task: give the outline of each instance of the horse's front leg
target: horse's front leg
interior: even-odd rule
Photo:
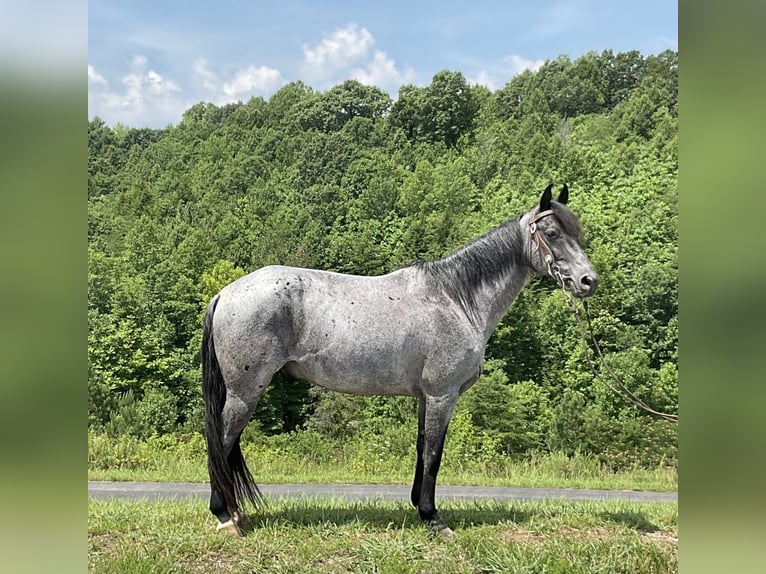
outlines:
[[[425,405],[423,416],[422,453],[422,477],[417,507],[421,519],[426,522],[432,530],[450,538],[454,534],[439,513],[435,505],[435,495],[436,479],[440,466],[447,429],[457,397],[452,395],[437,397],[426,396],[421,402]],[[415,483],[413,487],[413,502],[414,500],[414,490],[419,477],[416,469]]]
[[[419,396],[418,403],[418,426],[416,448],[416,456],[415,473],[411,493],[411,502],[417,508],[419,504],[422,489],[423,473],[423,464],[424,466],[423,456],[425,425],[425,398]]]

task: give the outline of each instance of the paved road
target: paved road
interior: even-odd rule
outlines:
[[[452,486],[437,486],[436,494],[439,499],[462,500],[493,500],[498,501],[523,500],[564,499],[575,501],[623,500],[641,502],[677,502],[678,496],[676,492],[666,492],[545,488]],[[353,500],[367,500],[408,501],[410,487],[403,485],[304,484],[266,484],[259,487],[266,497],[273,498],[315,496],[345,498]],[[160,483],[88,481],[88,496],[97,499],[120,498],[153,500],[170,499],[208,498],[210,485],[197,483]]]

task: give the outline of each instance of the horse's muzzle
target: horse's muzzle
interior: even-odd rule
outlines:
[[[573,281],[570,283],[570,287],[574,295],[580,298],[586,298],[591,296],[595,293],[599,280],[598,274],[591,272],[592,273],[587,273],[580,276],[578,281]]]

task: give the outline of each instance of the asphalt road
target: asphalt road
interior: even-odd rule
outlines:
[[[677,492],[667,492],[577,489],[457,486],[437,486],[436,494],[439,499],[460,500],[493,500],[497,501],[563,499],[574,501],[607,501],[622,500],[640,502],[678,502]],[[316,496],[364,500],[409,501],[409,487],[405,485],[302,484],[265,484],[258,487],[267,498],[310,497]],[[205,498],[209,496],[209,485],[197,483],[161,483],[88,481],[88,497],[96,499],[124,498],[139,500],[151,500]]]

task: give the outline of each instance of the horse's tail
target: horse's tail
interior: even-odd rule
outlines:
[[[247,467],[240,448],[240,436],[237,437],[228,456],[226,456],[223,440],[224,434],[224,426],[222,414],[226,398],[226,389],[214,345],[212,323],[219,297],[217,294],[208,305],[204,323],[201,351],[202,363],[202,383],[205,408],[205,435],[207,447],[208,467],[211,489],[220,492],[229,510],[240,508],[247,499],[256,507],[261,503],[262,496]]]

